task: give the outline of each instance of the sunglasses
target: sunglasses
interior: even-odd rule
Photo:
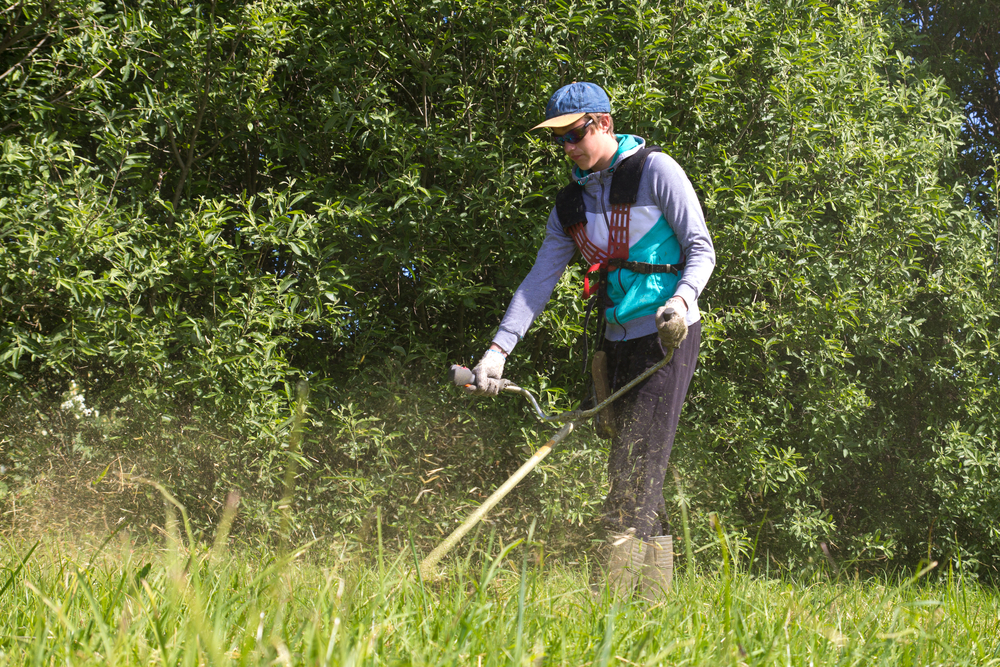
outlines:
[[[577,144],[585,138],[589,126],[594,122],[593,119],[588,119],[586,123],[581,126],[568,131],[561,135],[553,135],[552,138],[555,143],[560,146],[564,146],[567,143]]]

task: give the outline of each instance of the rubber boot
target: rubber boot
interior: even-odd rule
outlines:
[[[642,591],[643,597],[651,601],[656,602],[665,599],[670,588],[673,576],[673,546],[672,535],[652,537],[646,545],[645,556],[642,571]]]
[[[631,596],[638,584],[642,571],[646,546],[643,540],[635,538],[634,530],[621,534],[617,534],[609,536],[609,553],[607,565],[608,571],[608,581],[611,592],[617,597],[624,598]]]

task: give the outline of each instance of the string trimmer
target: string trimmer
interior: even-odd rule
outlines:
[[[543,445],[514,473],[475,510],[468,516],[466,520],[436,547],[420,564],[420,574],[425,579],[434,578],[433,570],[440,560],[501,500],[533,469],[548,455],[553,447],[565,439],[579,423],[598,415],[620,397],[669,363],[673,355],[674,348],[670,348],[664,358],[609,396],[599,401],[595,407],[585,410],[573,410],[554,415],[547,415],[530,392],[506,380],[501,380],[504,392],[520,394],[528,399],[538,419],[544,422],[564,424],[561,428]],[[449,372],[450,379],[457,386],[475,386],[475,377],[470,369],[459,365],[452,365]]]

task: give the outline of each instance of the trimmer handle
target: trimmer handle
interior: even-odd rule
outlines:
[[[475,375],[469,368],[459,365],[452,365],[449,370],[449,378],[454,385],[458,387],[477,387]],[[508,380],[504,379],[500,381],[502,390],[516,390],[520,391],[518,387]]]
[[[475,376],[469,368],[461,365],[451,365],[449,371],[449,378],[453,384],[459,387],[463,387],[468,385],[475,386],[476,384]]]

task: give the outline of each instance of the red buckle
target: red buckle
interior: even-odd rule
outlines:
[[[588,269],[585,275],[584,286],[582,297],[585,301],[596,294],[599,287],[599,281],[596,281],[594,285],[594,291],[591,291],[591,286],[589,280],[589,274],[590,274],[596,271],[600,271],[605,262],[594,264]]]

